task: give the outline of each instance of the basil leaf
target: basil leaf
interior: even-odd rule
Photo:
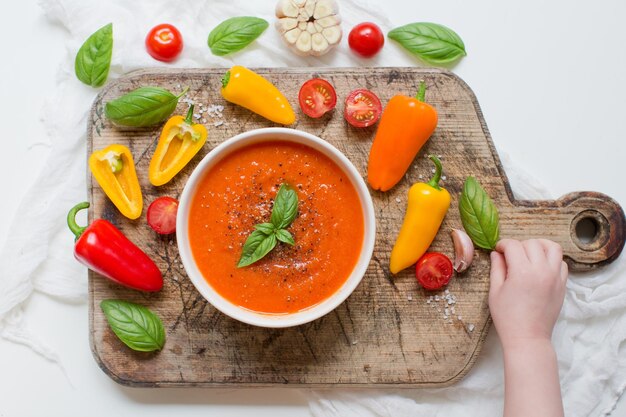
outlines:
[[[116,124],[124,126],[141,127],[149,126],[157,124],[168,118],[175,110],[179,99],[188,91],[187,87],[180,95],[176,96],[167,90],[157,87],[141,87],[126,94],[116,99],[106,103],[105,110],[106,117]]]
[[[462,193],[459,202],[459,207],[462,223],[465,230],[475,244],[481,248],[493,250],[499,238],[499,215],[496,206],[475,178],[470,176],[466,179]]]
[[[244,245],[242,254],[237,266],[238,268],[247,266],[261,259],[269,253],[277,244],[277,237],[273,234],[268,235],[258,230],[254,230],[247,239]]]
[[[79,50],[75,58],[75,73],[78,79],[82,82],[93,87],[100,87],[105,84],[109,72],[113,47],[112,24],[109,23],[92,34],[83,44]]]
[[[112,330],[122,342],[132,349],[138,351],[148,352],[162,349],[165,342],[165,333],[163,325],[161,321],[157,315],[144,306],[121,300],[103,300],[100,305]]]
[[[424,22],[422,23],[413,23],[393,29],[388,34],[389,38],[398,42],[402,46],[425,61],[432,64],[444,64],[452,62],[466,55],[465,46],[461,38],[452,30],[442,25]]]
[[[280,229],[275,232],[275,233],[278,240],[293,246],[295,243],[294,239],[290,232],[285,229]]]
[[[289,226],[294,220],[297,215],[298,203],[298,198],[296,192],[291,188],[285,184],[281,184],[273,205],[271,217],[271,221],[277,229],[283,229]]]
[[[210,32],[208,39],[208,45],[214,55],[221,56],[241,50],[247,46],[265,31],[269,24],[266,20],[260,18],[244,16],[242,17],[234,17],[226,20],[221,23]]]
[[[254,226],[256,230],[258,230],[267,235],[269,235],[275,232],[276,228],[275,227],[272,223],[262,223]]]

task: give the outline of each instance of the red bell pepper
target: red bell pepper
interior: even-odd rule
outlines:
[[[90,225],[86,227],[81,227],[77,225],[75,217],[78,212],[89,207],[88,201],[78,204],[69,211],[67,221],[69,227],[76,237],[74,252],[75,258],[87,267],[119,284],[138,290],[151,292],[160,291],[163,285],[163,280],[161,272],[153,261],[139,248],[123,235],[121,231],[108,221],[101,219],[97,219]]]

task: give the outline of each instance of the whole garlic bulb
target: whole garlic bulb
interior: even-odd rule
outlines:
[[[297,53],[301,55],[307,55],[322,56],[340,42],[342,36],[341,19],[338,13],[338,6],[335,0],[279,0],[276,9],[277,22],[276,27],[284,41]]]

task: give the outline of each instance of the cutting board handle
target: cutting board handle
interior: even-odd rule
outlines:
[[[513,213],[504,213],[504,223],[501,223],[503,237],[507,236],[506,229],[524,228],[528,236],[554,240],[563,246],[564,258],[571,271],[588,271],[611,262],[619,256],[624,246],[626,235],[626,222],[623,209],[617,202],[605,194],[594,192],[574,192],[552,201],[515,200]]]

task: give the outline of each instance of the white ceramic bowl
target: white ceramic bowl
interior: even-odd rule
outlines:
[[[209,152],[193,171],[181,195],[177,218],[177,242],[182,262],[189,277],[196,288],[206,300],[223,313],[242,322],[258,326],[276,328],[295,326],[312,321],[330,312],[344,301],[359,284],[366,271],[372,255],[375,241],[375,216],[372,201],[367,186],[352,163],[338,150],[327,142],[309,133],[287,128],[265,128],[246,132],[230,138]],[[325,300],[311,307],[294,313],[276,314],[255,312],[232,303],[217,293],[205,279],[196,265],[190,246],[188,236],[188,221],[191,201],[202,178],[224,156],[240,148],[267,140],[288,141],[306,145],[323,153],[338,165],[350,179],[358,194],[364,221],[364,240],[358,261],[351,274],[339,290]]]

